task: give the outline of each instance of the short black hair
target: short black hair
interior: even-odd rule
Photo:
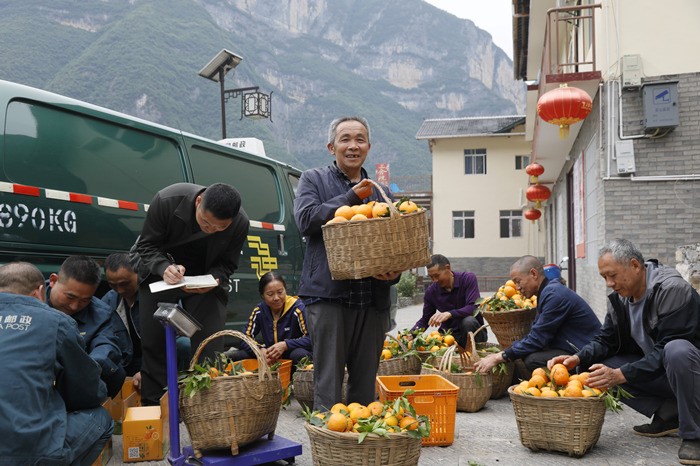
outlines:
[[[23,295],[29,295],[40,286],[44,284],[45,280],[42,274],[37,267],[30,263],[26,262],[13,262],[0,266],[0,292],[5,292]]]
[[[105,260],[104,263],[104,267],[105,271],[117,272],[119,269],[123,268],[131,272],[137,273],[134,267],[130,261],[129,254],[124,252],[110,254]]]
[[[69,256],[63,263],[58,273],[59,280],[67,280],[72,279],[83,284],[94,286],[98,286],[101,279],[101,273],[100,268],[96,261],[84,255],[76,255],[74,256]]]
[[[239,212],[241,205],[241,198],[240,194],[233,186],[222,183],[215,183],[205,189],[202,194],[202,208],[210,213],[219,220],[224,220],[233,219]]]
[[[430,262],[427,267],[428,269],[433,267],[438,265],[440,269],[444,269],[445,266],[449,266],[450,262],[448,258],[443,255],[439,254],[436,254],[431,256],[431,258]]]
[[[262,297],[265,288],[268,284],[274,281],[280,281],[286,289],[286,282],[283,277],[279,273],[271,271],[266,273],[260,278],[259,285],[259,292]]]

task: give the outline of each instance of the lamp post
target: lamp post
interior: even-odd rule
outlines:
[[[224,77],[227,73],[235,68],[239,65],[243,58],[236,54],[225,49],[223,49],[199,71],[199,75],[212,81],[219,82],[220,86],[221,121],[222,129],[222,139],[226,139],[226,118],[225,105],[229,98],[235,98],[241,96],[241,119],[245,116],[251,118],[269,118],[272,122],[271,113],[271,103],[272,91],[269,95],[259,91],[259,86],[233,89],[225,89]]]

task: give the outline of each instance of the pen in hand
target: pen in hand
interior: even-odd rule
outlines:
[[[174,268],[177,273],[173,273],[173,274],[176,279],[175,283],[179,281],[184,277],[183,270],[181,266],[177,265],[173,257],[170,253],[166,253],[166,256],[168,260]]]

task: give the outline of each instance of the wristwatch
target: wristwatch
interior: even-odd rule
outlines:
[[[510,362],[510,361],[505,351],[502,351],[501,354],[501,356],[504,362]]]

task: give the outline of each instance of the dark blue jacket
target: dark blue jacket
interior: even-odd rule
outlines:
[[[89,305],[82,310],[70,316],[74,319],[85,342],[87,352],[100,366],[102,370],[101,378],[107,386],[108,396],[113,397],[120,391],[126,376],[125,371],[121,364],[122,356],[118,341],[112,329],[112,313],[110,309],[104,302],[93,296]],[[46,287],[46,299],[49,306],[51,288],[47,280]]]
[[[98,408],[107,396],[105,385],[100,379],[100,366],[85,352],[83,339],[80,335],[75,321],[65,314],[49,307],[36,298],[8,293],[0,293],[0,367],[2,371],[2,381],[0,385],[0,462],[7,464],[46,464],[51,459],[57,464],[68,464],[64,448],[68,412]]]
[[[506,356],[509,360],[522,358],[532,353],[548,349],[561,349],[563,354],[570,354],[575,351],[574,346],[580,349],[590,342],[599,332],[601,327],[600,321],[588,304],[576,293],[556,280],[551,281],[545,278],[538,291],[537,314],[528,335],[513,344],[509,349],[505,350]]]
[[[337,208],[344,205],[355,205],[371,200],[384,201],[376,191],[368,198],[363,201],[352,191],[352,185],[346,175],[340,171],[335,164],[326,167],[310,169],[302,173],[297,189],[295,201],[295,219],[301,234],[307,238],[307,244],[298,294],[305,298],[349,298],[351,280],[333,280],[329,268],[321,228],[328,220],[332,219]],[[372,290],[374,305],[379,311],[388,310],[390,306],[390,286],[398,282],[398,280],[388,281],[372,279]],[[366,170],[361,169],[362,179],[368,178]],[[391,197],[390,191],[383,187],[386,194]]]
[[[254,340],[260,333],[264,347],[269,347],[281,341],[285,341],[289,351],[299,348],[303,348],[312,351],[311,337],[308,333],[304,305],[298,297],[287,296],[283,312],[280,318],[275,322],[270,309],[264,302],[260,302],[251,313],[245,333]],[[252,354],[246,345],[242,345],[242,348]]]
[[[664,373],[663,358],[663,349],[668,342],[677,339],[687,340],[700,349],[700,296],[674,268],[660,265],[654,259],[644,263],[649,270],[643,314],[644,329],[654,343],[652,351],[645,355],[631,335],[629,312],[629,300],[614,292],[609,295],[608,311],[600,334],[577,354],[581,367],[586,367],[618,354],[636,354],[640,356],[638,360],[621,366],[620,369],[628,382],[635,383],[651,380]]]
[[[123,321],[127,318],[126,314],[121,315],[118,308],[123,301],[115,290],[111,290],[100,299],[110,308],[112,313],[111,324],[114,333],[120,350],[122,354],[121,364],[128,376],[132,376],[141,369],[142,357],[134,355],[133,340],[128,331],[128,324]],[[140,335],[139,307],[138,294],[130,312],[126,309],[127,305],[124,302],[123,312],[129,312],[136,332]]]

